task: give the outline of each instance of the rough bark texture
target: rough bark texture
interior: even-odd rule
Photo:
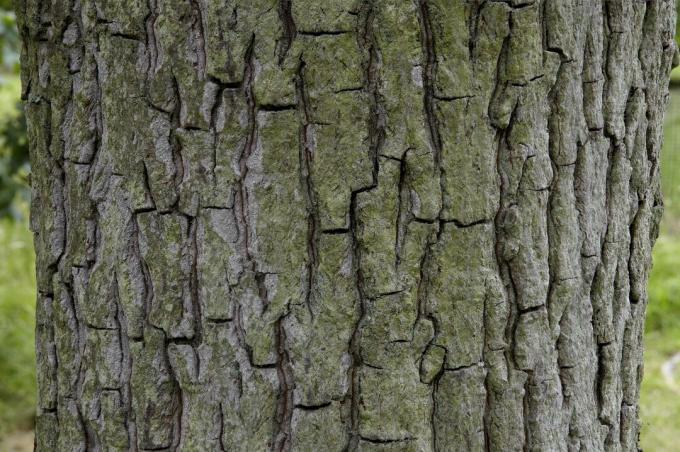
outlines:
[[[32,225],[38,259],[37,346],[39,387],[37,450],[514,451],[636,450],[638,431],[638,393],[642,370],[642,335],[650,254],[662,209],[658,167],[668,76],[674,56],[674,0],[365,0],[51,0],[19,0],[17,7],[23,39],[23,81],[33,165]]]

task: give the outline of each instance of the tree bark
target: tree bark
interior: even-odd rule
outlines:
[[[674,0],[460,0],[337,0],[326,2],[303,0],[18,0],[17,10],[23,39],[22,72],[32,164],[32,225],[37,255],[37,362],[39,389],[36,440],[38,450],[517,451],[636,450],[647,276],[662,207],[658,168],[669,73],[674,56]]]

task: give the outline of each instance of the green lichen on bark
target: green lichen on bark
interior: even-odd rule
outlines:
[[[662,210],[658,164],[668,76],[675,50],[674,1],[478,0],[346,0],[327,2],[305,0],[17,1],[22,39],[22,72],[33,173],[32,226],[37,256],[37,450],[436,451],[461,450],[636,450],[643,325],[651,250]]]

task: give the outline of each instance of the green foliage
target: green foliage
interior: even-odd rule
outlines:
[[[661,157],[662,185],[664,194],[665,214],[661,230],[661,235],[654,249],[652,270],[649,283],[649,304],[647,310],[645,338],[644,378],[641,389],[641,447],[647,451],[677,450],[677,439],[680,435],[680,388],[669,387],[662,374],[661,367],[664,362],[680,351],[680,279],[677,272],[680,267],[680,89],[673,89],[671,93],[671,101],[667,111],[664,129],[664,146]]]
[[[677,274],[680,267],[680,241],[676,235],[667,234],[662,236],[657,242],[654,252],[654,266],[650,277],[649,292],[650,301],[647,312],[646,327],[648,333],[652,331],[680,337],[680,322],[678,322],[678,313],[680,313],[680,279]]]
[[[35,282],[32,237],[25,221],[16,221],[6,218],[0,220],[0,249],[3,255],[0,264],[0,437],[12,430],[31,427],[33,420],[35,400],[34,331]]]
[[[11,9],[11,5],[6,5],[9,1],[3,0],[0,3],[0,71],[3,73],[9,73],[16,74],[19,70],[19,38],[16,25],[16,18],[14,13]]]
[[[661,154],[661,177],[662,189],[664,196],[665,215],[664,222],[664,234],[668,233],[675,234],[680,233],[680,197],[680,90],[676,89],[672,89],[671,94],[671,100],[668,106],[664,126],[664,147]],[[673,74],[677,74],[680,80],[680,67],[673,71]]]
[[[33,421],[35,400],[35,374],[34,327],[35,285],[32,237],[26,221],[26,203],[20,201],[28,195],[28,150],[25,119],[20,102],[20,92],[18,48],[19,44],[14,14],[11,10],[11,0],[0,0],[0,256],[0,357],[0,437],[13,429],[30,427]],[[8,216],[24,219],[17,222]]]
[[[664,127],[664,145],[661,156],[661,179],[665,210],[660,237],[655,246],[653,256],[653,266],[649,283],[649,303],[647,311],[646,331],[680,338],[680,323],[677,318],[680,311],[680,281],[677,270],[680,264],[680,89],[671,89],[671,98],[666,115]]]
[[[676,31],[675,38],[676,42],[680,44],[680,20],[676,20]],[[680,15],[680,0],[676,0],[676,9]]]
[[[28,145],[26,135],[25,117],[20,102],[20,82],[17,76],[13,76],[0,83],[0,218],[8,216],[18,216],[18,211],[14,203],[21,197],[27,198],[27,183],[29,167],[28,160]]]
[[[25,119],[20,102],[20,82],[18,77],[19,67],[19,39],[16,26],[16,19],[14,13],[11,9],[11,1],[5,0],[0,0],[0,218],[11,216],[16,216],[18,212],[14,203],[22,196],[27,196],[28,152]]]

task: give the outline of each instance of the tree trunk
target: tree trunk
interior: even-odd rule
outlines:
[[[38,450],[335,451],[521,451],[636,450],[647,275],[662,208],[658,167],[669,72],[674,55],[674,0],[418,0],[130,0],[19,0],[23,77],[33,172],[32,224],[37,255]]]

